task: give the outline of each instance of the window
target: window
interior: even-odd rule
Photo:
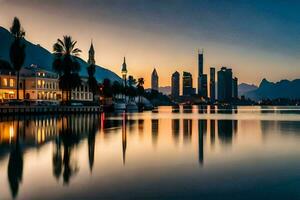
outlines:
[[[46,81],[42,80],[42,86],[45,87],[45,82]]]
[[[10,79],[9,84],[10,87],[14,87],[15,83],[14,84],[14,79]]]
[[[41,87],[41,80],[38,80],[38,87]]]
[[[7,78],[3,78],[2,86],[3,85],[4,86],[8,86],[8,82]]]

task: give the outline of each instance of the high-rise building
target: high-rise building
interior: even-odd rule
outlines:
[[[210,99],[211,103],[214,103],[215,101],[215,95],[216,91],[214,90],[216,90],[215,85],[215,69],[216,68],[212,67],[210,69]]]
[[[155,67],[152,73],[151,80],[151,89],[154,90],[159,91],[159,78],[156,70]]]
[[[176,73],[175,71],[172,75],[171,82],[171,95],[173,99],[175,99],[179,97],[180,93],[180,76],[179,72],[176,71]]]
[[[198,77],[200,77],[203,73],[203,50],[199,51],[201,50],[198,50]]]
[[[183,92],[183,96],[190,96],[194,94],[195,92],[194,93],[193,83],[192,74],[188,72],[183,72],[183,80],[182,78],[183,82],[182,87],[183,87],[182,92]]]
[[[91,44],[89,51],[89,55],[88,64],[93,65],[95,65],[95,53],[92,41]]]
[[[232,100],[232,87],[233,83],[232,74],[232,69],[226,68],[227,67],[222,67],[220,71],[218,71],[218,100],[219,102],[223,102],[230,103]]]
[[[238,99],[238,78],[236,77],[234,77],[232,81],[232,97],[234,100]]]
[[[204,58],[203,53],[203,49],[202,51],[198,51],[198,95],[206,99],[207,97],[207,75],[203,73],[203,67],[204,63],[203,58]]]
[[[199,77],[198,78],[198,84],[201,84],[197,87],[201,89],[199,90],[198,91],[198,95],[206,99],[208,95],[208,94],[207,90],[208,92],[207,79],[207,74],[203,74]]]

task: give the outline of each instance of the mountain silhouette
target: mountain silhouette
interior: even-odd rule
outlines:
[[[33,64],[38,66],[46,70],[53,71],[52,66],[53,58],[53,54],[48,51],[48,50],[37,44],[37,45],[30,42],[26,40],[25,42],[26,46],[26,57],[25,61],[24,66],[30,66]],[[0,60],[10,61],[9,56],[9,52],[10,46],[13,40],[13,37],[8,30],[0,26]],[[110,79],[112,81],[121,81],[121,79],[118,75],[111,71],[100,66],[97,66],[95,76],[97,80],[101,82],[106,78]],[[81,66],[81,68],[80,75],[84,77],[88,77],[87,71],[86,69],[88,65],[85,61],[80,58],[79,57],[79,62]]]
[[[238,92],[239,96],[245,95],[245,94],[249,92],[257,89],[258,88],[257,86],[253,84],[242,83],[238,85]]]
[[[245,93],[245,96],[249,98],[254,100],[269,99],[285,98],[292,99],[299,99],[300,97],[300,79],[296,79],[292,81],[286,80],[282,80],[278,82],[274,83],[269,81],[265,79],[263,79],[260,84],[258,88],[255,90]]]

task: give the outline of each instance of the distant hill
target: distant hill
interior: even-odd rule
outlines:
[[[54,71],[52,69],[53,55],[47,50],[39,45],[36,45],[28,41],[26,41],[26,58],[24,66],[30,66],[33,64],[50,71]],[[9,61],[9,49],[12,42],[13,38],[9,31],[4,28],[0,26],[0,59],[4,60]],[[95,76],[97,80],[102,82],[104,78],[108,78],[112,81],[121,81],[121,79],[118,75],[111,71],[100,66],[97,66]],[[87,71],[86,69],[88,65],[84,60],[80,59],[79,58],[79,62],[81,66],[81,68],[80,75],[86,77],[88,76]]]
[[[258,88],[257,86],[253,84],[242,83],[238,85],[238,92],[239,96],[241,96],[249,92],[257,89]]]
[[[255,90],[245,93],[245,96],[254,100],[269,99],[283,98],[287,98],[291,99],[300,98],[300,79],[296,79],[292,81],[286,80],[282,80],[278,82],[274,83],[269,81],[265,79],[263,79],[260,84],[258,88]]]

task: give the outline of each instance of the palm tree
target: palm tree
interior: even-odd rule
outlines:
[[[137,82],[136,83],[136,79],[134,79],[134,77],[130,75],[128,78],[128,86],[130,86],[126,89],[128,90],[126,91],[129,97],[129,101],[132,101],[136,95],[137,93],[135,86]]]
[[[80,70],[80,65],[78,61],[78,57],[80,54],[81,50],[75,47],[77,43],[77,41],[73,41],[72,37],[70,36],[63,36],[63,40],[57,38],[57,42],[53,45],[54,58],[53,65],[53,69],[58,72],[60,76],[59,81],[59,86],[63,93],[66,92],[66,100],[69,101],[71,100],[71,91],[77,87],[81,85],[81,80],[79,74],[78,74]]]
[[[88,75],[88,81],[89,87],[93,94],[93,101],[95,96],[98,92],[98,83],[94,75],[95,75],[96,67],[94,64],[92,64],[87,67]]]
[[[116,97],[116,96],[122,93],[122,84],[118,81],[114,81],[112,87],[112,92],[115,99]]]
[[[139,103],[141,103],[141,97],[144,93],[144,86],[143,88],[144,82],[144,78],[139,78],[138,80],[137,87],[137,91],[139,98]]]
[[[10,54],[10,60],[12,64],[13,68],[16,72],[17,76],[17,100],[19,100],[19,73],[24,63],[26,55],[25,51],[25,47],[26,47],[24,42],[25,32],[21,26],[21,24],[18,18],[16,16],[13,21],[12,27],[10,29],[11,34],[13,35],[14,39],[13,43],[11,44],[10,51],[9,56]]]

